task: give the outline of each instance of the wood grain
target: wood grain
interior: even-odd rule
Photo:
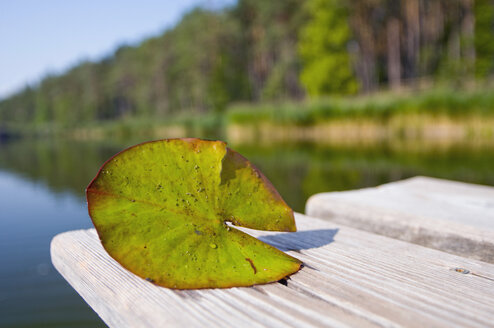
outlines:
[[[490,187],[424,177],[416,177],[406,180],[387,184],[377,187],[351,191],[316,194],[309,199],[306,205],[306,215],[330,220],[360,229],[463,256],[494,263],[494,188]]]
[[[295,233],[273,233],[242,229],[304,261],[305,267],[285,282],[242,288],[178,291],[155,286],[125,270],[104,251],[94,230],[82,230],[63,233],[54,238],[51,245],[52,262],[57,269],[110,327],[160,327],[164,326],[211,327],[342,327],[350,326],[367,327],[379,326],[440,327],[460,326],[477,327],[493,326],[494,317],[494,265],[457,256],[297,214],[296,220],[299,231]],[[469,270],[467,274],[456,272],[455,267]]]

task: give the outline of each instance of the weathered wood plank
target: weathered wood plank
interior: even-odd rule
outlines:
[[[272,233],[242,229],[304,261],[306,266],[288,280],[286,286],[280,283],[244,288],[180,291],[161,288],[137,277],[124,269],[104,252],[94,230],[82,230],[60,234],[53,239],[51,247],[53,265],[111,327],[210,326],[218,327],[235,326],[245,327],[380,326],[462,326],[479,327],[492,325],[494,318],[494,265],[457,256],[296,214],[299,233]],[[468,274],[456,273],[457,266],[469,270]]]
[[[386,184],[378,187],[351,191],[316,194],[309,199],[306,205],[306,215],[322,218],[371,232],[433,248],[459,255],[494,263],[494,188],[489,187],[424,177],[417,177],[407,180]]]

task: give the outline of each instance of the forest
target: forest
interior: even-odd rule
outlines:
[[[82,62],[61,75],[46,76],[42,81],[0,101],[0,124],[58,124],[68,127],[87,122],[142,118],[168,119],[192,113],[211,113],[219,115],[234,104],[282,101],[297,101],[327,96],[363,95],[382,90],[398,90],[426,83],[436,84],[443,82],[456,87],[492,80],[494,75],[494,1],[490,0],[289,0],[281,1],[239,0],[235,5],[219,10],[195,9],[189,12],[172,28],[135,46],[121,46],[112,55],[95,62]]]

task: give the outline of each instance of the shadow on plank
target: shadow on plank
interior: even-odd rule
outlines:
[[[329,244],[334,241],[334,236],[338,233],[339,229],[320,229],[316,230],[301,231],[290,233],[283,233],[258,237],[258,239],[275,247],[283,251],[297,251],[321,247]]]

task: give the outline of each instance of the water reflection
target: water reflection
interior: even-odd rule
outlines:
[[[0,144],[0,170],[9,171],[23,176],[30,180],[44,183],[54,192],[68,191],[79,196],[83,194],[84,189],[104,161],[120,149],[119,146],[97,143],[70,142],[61,140],[55,140],[50,139],[41,141],[29,140],[23,140],[15,142]]]
[[[481,184],[494,185],[494,171],[491,166],[494,161],[494,145],[479,147],[462,146],[442,148],[428,148],[422,145],[409,145],[383,144],[379,145],[338,147],[334,146],[319,146],[311,144],[256,146],[230,145],[255,163],[272,182],[284,197],[288,204],[298,211],[303,211],[306,199],[313,194],[320,192],[353,189],[377,185],[418,175],[424,175]],[[23,176],[32,181],[41,182],[49,187],[50,192],[68,192],[81,198],[85,188],[103,162],[117,152],[131,145],[130,143],[109,143],[69,142],[60,140],[42,141],[25,140],[0,145],[0,170]]]
[[[305,145],[289,145],[273,146],[268,148],[250,147],[236,147],[239,151],[256,164],[268,177],[280,192],[286,201],[296,210],[302,212],[308,197],[318,192],[347,190],[374,186],[419,175],[431,176],[441,178],[488,185],[494,185],[494,147],[488,146],[479,148],[464,146],[441,148],[403,148],[390,145],[376,145],[364,147],[323,147],[307,144]]]

